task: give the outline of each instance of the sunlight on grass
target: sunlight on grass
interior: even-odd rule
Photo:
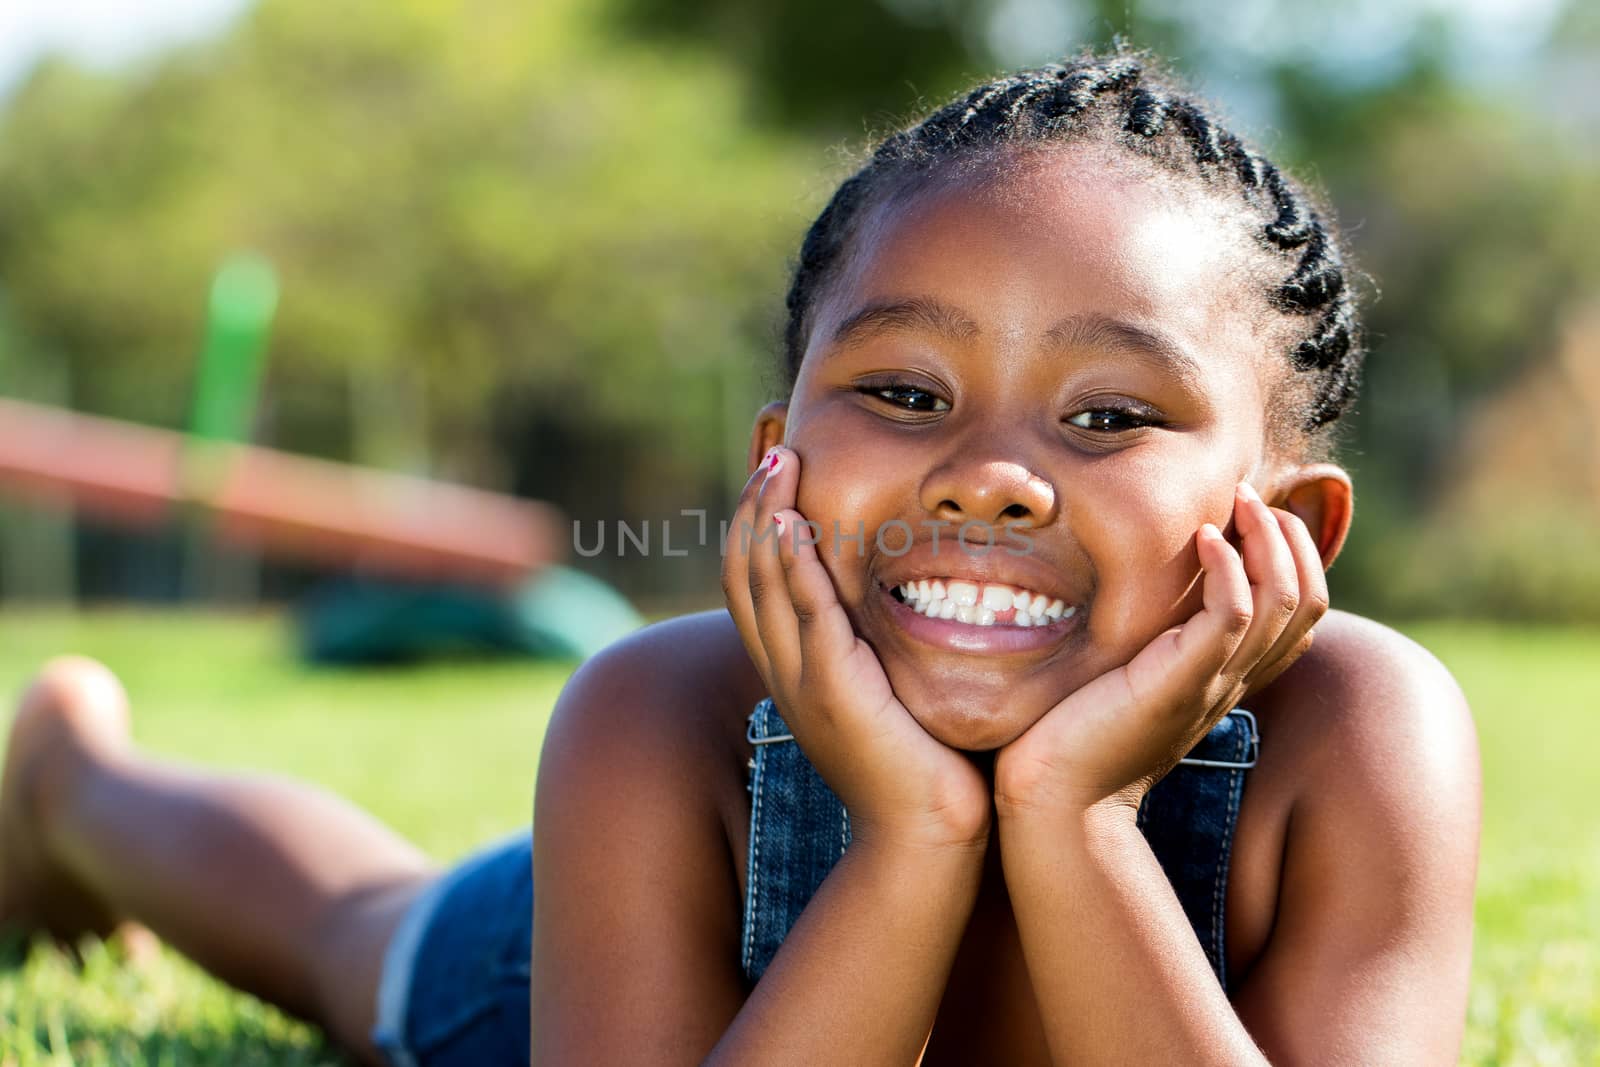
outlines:
[[[382,672],[324,671],[295,663],[279,620],[115,613],[82,617],[14,614],[0,619],[0,691],[9,701],[40,660],[67,649],[100,657],[123,676],[134,700],[136,738],[157,753],[216,766],[285,772],[319,783],[377,814],[444,862],[529,821],[539,743],[550,710],[570,667],[562,664],[457,663]],[[1600,749],[1600,631],[1459,624],[1402,627],[1443,659],[1463,685],[1478,721],[1485,773],[1485,816],[1474,977],[1464,1062],[1474,1065],[1584,1065],[1600,1062],[1600,822],[1592,817],[1593,754]],[[116,947],[90,942],[81,972],[64,953],[42,945],[12,947],[12,967],[0,971],[0,1065],[223,1064],[341,1064],[316,1031],[220,984],[169,950],[144,968],[125,963]]]
[[[471,662],[372,672],[308,668],[294,661],[280,620],[116,613],[83,617],[10,614],[0,620],[0,693],[9,704],[39,662],[61,651],[81,652],[103,660],[123,678],[133,703],[135,739],[154,753],[212,766],[284,773],[319,784],[378,815],[441,861],[455,860],[494,836],[529,823],[540,741],[550,710],[571,668],[566,664]],[[81,980],[65,955],[40,943],[18,970],[0,971],[0,1065],[203,1064],[316,1064],[344,1062],[323,1043],[319,1032],[221,984],[168,950],[153,968],[120,968],[104,950],[90,951]]]
[[[1485,814],[1477,907],[1477,932],[1465,1062],[1476,1064],[1588,1065],[1600,1062],[1600,823],[1594,819],[1595,752],[1600,749],[1600,630],[1438,624],[1406,628],[1409,634],[1436,652],[1457,677],[1473,706],[1482,748]]]

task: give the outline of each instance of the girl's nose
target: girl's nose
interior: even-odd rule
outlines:
[[[1057,495],[1052,483],[1029,470],[1026,466],[1014,460],[971,458],[954,458],[931,471],[922,484],[920,496],[922,506],[934,517],[956,523],[975,521],[997,526],[1011,524],[1032,528],[1044,526],[1055,520],[1058,506]]]

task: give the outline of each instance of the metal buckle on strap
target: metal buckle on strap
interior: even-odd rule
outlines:
[[[1196,766],[1229,769],[1247,769],[1256,765],[1259,754],[1259,744],[1260,740],[1257,728],[1257,721],[1253,713],[1243,709],[1234,709],[1227,714],[1231,716],[1239,716],[1246,720],[1249,730],[1249,742],[1250,746],[1247,759],[1243,761],[1212,760],[1189,758],[1180,759],[1178,763]]]
[[[1233,709],[1228,715],[1242,717],[1248,726],[1250,747],[1247,760],[1241,761],[1210,760],[1185,757],[1179,760],[1180,764],[1228,769],[1249,769],[1256,765],[1259,754],[1259,737],[1256,717],[1245,709]],[[757,711],[751,713],[747,720],[746,741],[755,746],[795,740],[792,732],[759,737],[756,733]]]
[[[747,727],[746,738],[749,743],[756,746],[794,740],[792,733],[759,737],[755,734],[756,726],[756,718],[760,711],[759,707],[747,718]]]

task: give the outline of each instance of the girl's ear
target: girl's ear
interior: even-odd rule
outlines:
[[[1316,463],[1295,468],[1274,485],[1267,503],[1293,513],[1303,521],[1317,545],[1325,570],[1329,567],[1342,549],[1353,517],[1353,491],[1350,476],[1341,467],[1331,463]]]
[[[787,401],[773,401],[758,411],[753,430],[746,475],[753,474],[768,450],[783,443],[786,425]]]

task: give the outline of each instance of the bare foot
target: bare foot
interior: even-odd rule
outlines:
[[[119,915],[76,883],[49,855],[48,826],[77,776],[130,747],[130,720],[126,694],[113,672],[97,662],[81,656],[61,656],[46,662],[21,697],[11,727],[0,784],[0,925],[44,930],[67,944],[86,933],[105,937],[120,925]]]

